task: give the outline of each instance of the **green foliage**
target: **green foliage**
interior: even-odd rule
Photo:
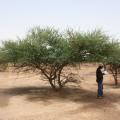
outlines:
[[[4,44],[4,48],[1,48],[6,51],[6,58],[8,62],[21,63],[25,63],[29,65],[32,64],[40,64],[44,63],[53,64],[68,62],[66,63],[77,62],[89,62],[93,61],[98,62],[108,58],[114,51],[115,47],[116,49],[116,44],[114,44],[109,41],[109,37],[99,30],[96,30],[92,32],[83,33],[71,31],[67,31],[66,37],[62,34],[60,34],[57,30],[49,28],[43,29],[36,27],[29,31],[29,32],[23,40],[15,41],[17,42],[9,41],[5,42]]]
[[[69,53],[70,55],[69,47],[66,40],[63,38],[61,34],[59,34],[57,30],[54,30],[49,28],[45,29],[35,28],[36,29],[32,29],[32,31],[27,36],[27,38],[23,41],[26,43],[25,50],[27,45],[27,50],[29,55],[28,58],[29,59],[31,59],[31,61],[36,61],[40,63],[47,63],[51,64],[56,63],[61,63],[69,59]]]
[[[70,61],[69,60],[71,53],[69,45],[67,41],[63,38],[61,34],[58,33],[58,31],[53,29],[47,28],[46,29],[34,28],[28,33],[26,38],[23,40],[21,40],[14,42],[9,41],[4,43],[4,50],[8,52],[6,52],[6,57],[9,58],[8,62],[17,62],[29,64],[34,64],[39,63],[39,64],[43,63],[47,63],[51,64],[56,63],[62,63],[68,61]]]
[[[35,27],[29,31],[25,38],[20,40],[20,39],[16,41],[10,41],[4,42],[4,46],[1,48],[0,53],[0,63],[8,63],[12,64],[17,67],[23,67],[28,66],[32,68],[41,70],[41,71],[46,77],[49,81],[52,87],[56,89],[55,81],[57,81],[59,87],[61,88],[62,84],[60,76],[63,68],[67,65],[72,63],[81,62],[99,62],[120,64],[120,56],[119,58],[120,52],[120,46],[116,42],[114,43],[110,41],[110,38],[101,31],[100,30],[96,30],[92,32],[87,32],[85,33],[73,31],[68,30],[65,35],[59,32],[59,31],[54,29],[48,28],[43,29],[39,27]]]
[[[107,57],[108,54],[110,54],[109,48],[111,50],[110,42],[109,41],[109,37],[107,36],[99,30],[96,30],[92,32],[83,33],[75,32],[75,33],[68,31],[68,37],[69,35],[68,39],[70,40],[71,47],[73,50],[74,55],[75,57],[75,61],[76,59],[79,63],[79,61],[96,62],[102,61],[103,59]]]
[[[120,65],[120,46],[119,42],[114,42],[110,44],[112,45],[111,46],[110,53],[112,54],[109,54],[107,60],[106,58],[106,63],[109,64],[113,64]]]

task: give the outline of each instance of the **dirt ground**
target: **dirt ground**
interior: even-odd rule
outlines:
[[[30,72],[31,73],[27,73],[5,72],[0,72],[0,120],[120,120],[120,86],[116,87],[114,86],[114,82],[112,76],[109,74],[104,77],[104,98],[102,99],[96,99],[96,97],[97,85],[95,81],[95,77],[96,65],[86,65],[88,64],[81,66],[81,69],[77,68],[79,67],[73,68],[65,68],[69,71],[75,73],[73,74],[78,74],[77,78],[81,81],[79,84],[68,84],[63,90],[59,92],[55,92],[50,88],[48,83],[44,78],[37,74]]]

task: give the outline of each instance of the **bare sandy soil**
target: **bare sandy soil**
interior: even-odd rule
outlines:
[[[120,120],[120,86],[116,87],[113,85],[114,83],[112,76],[110,74],[105,76],[104,79],[104,98],[102,99],[96,99],[97,83],[96,85],[95,76],[95,71],[97,66],[89,65],[85,65],[80,68],[82,69],[74,68],[69,68],[68,70],[79,75],[76,78],[82,81],[78,84],[68,84],[62,91],[58,92],[54,92],[49,86],[48,82],[42,77],[33,73],[27,73],[5,72],[1,72],[0,75],[0,120]]]

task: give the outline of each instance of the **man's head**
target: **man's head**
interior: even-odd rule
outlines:
[[[102,63],[100,63],[98,68],[102,69],[104,66]]]

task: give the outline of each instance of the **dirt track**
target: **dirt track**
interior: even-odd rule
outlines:
[[[95,80],[95,74],[96,66],[86,66],[88,65],[81,67],[81,70],[75,70],[76,68],[70,70],[73,72],[79,73],[79,76],[83,78],[80,84],[79,85],[73,84],[69,84],[60,92],[55,92],[51,90],[47,81],[43,81],[42,78],[43,79],[40,75],[36,75],[32,73],[25,73],[27,74],[20,73],[20,74],[13,72],[1,72],[0,75],[0,120],[119,120],[120,110],[120,87],[114,87],[113,83],[115,83],[110,75],[106,75],[104,78],[104,95],[105,95],[104,99],[96,99],[96,92],[97,86]]]

